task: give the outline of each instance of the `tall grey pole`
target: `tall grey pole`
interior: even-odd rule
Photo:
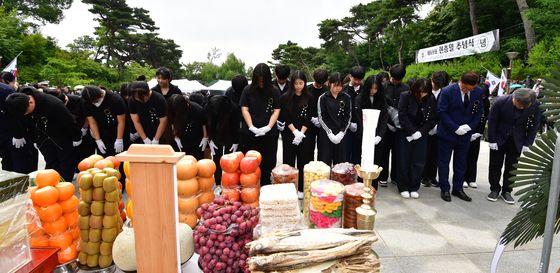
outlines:
[[[556,142],[551,180],[548,203],[546,221],[545,223],[544,240],[539,268],[539,273],[548,273],[554,233],[554,228],[556,220],[560,191],[560,137],[558,137]]]

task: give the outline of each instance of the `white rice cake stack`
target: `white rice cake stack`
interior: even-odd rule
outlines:
[[[294,226],[300,223],[299,203],[297,193],[294,184],[288,183],[283,184],[276,184],[263,186],[260,191],[260,199],[259,203],[260,209],[260,224],[266,227],[291,226]]]

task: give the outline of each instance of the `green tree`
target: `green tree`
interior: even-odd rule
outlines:
[[[273,65],[280,63],[288,65],[293,70],[302,70],[309,76],[311,75],[313,70],[321,66],[324,62],[324,55],[321,54],[320,49],[312,47],[303,48],[296,43],[289,41],[285,44],[280,44],[277,48],[273,50],[272,55],[272,59],[275,61]]]
[[[220,67],[220,79],[226,80],[230,80],[237,75],[245,75],[245,63],[234,55],[233,53],[229,53],[226,58],[224,62]]]
[[[9,12],[15,11],[18,15],[29,16],[44,24],[45,23],[59,23],[63,17],[63,11],[69,8],[74,0],[51,0],[47,1],[41,0],[0,0],[0,7]]]

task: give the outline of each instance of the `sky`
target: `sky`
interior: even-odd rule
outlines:
[[[349,15],[349,10],[352,6],[370,1],[358,0],[238,0],[237,1],[217,0],[190,1],[179,0],[126,0],[129,6],[146,8],[159,29],[160,37],[167,39],[172,39],[179,45],[183,52],[181,61],[186,64],[195,61],[206,61],[208,52],[214,47],[219,49],[223,56],[213,63],[220,64],[229,53],[233,53],[245,63],[247,67],[272,60],[271,53],[277,46],[290,40],[304,47],[312,46],[319,47],[322,41],[318,36],[318,24],[325,19],[339,19]],[[65,18],[58,24],[50,24],[42,27],[43,34],[53,37],[61,47],[65,47],[77,37],[85,35],[92,35],[97,24],[93,15],[88,11],[89,5],[84,4],[79,0],[74,0],[72,7],[64,12]]]

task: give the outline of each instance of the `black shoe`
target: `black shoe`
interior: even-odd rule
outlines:
[[[496,202],[498,198],[499,194],[498,192],[494,191],[492,191],[487,197],[488,200],[494,202]]]
[[[472,198],[471,198],[467,195],[466,194],[464,191],[454,191],[453,190],[452,195],[456,196],[461,199],[465,201],[469,201],[468,202],[472,201]]]
[[[430,187],[431,184],[430,179],[422,179],[421,184],[425,187]]]
[[[437,180],[433,179],[432,181],[431,179],[431,186],[434,187],[439,187],[439,182]]]
[[[508,204],[514,204],[515,202],[514,198],[513,198],[509,192],[504,192],[499,196]]]
[[[451,197],[449,192],[447,191],[445,192],[441,192],[441,197],[444,201],[449,202],[451,202]]]

